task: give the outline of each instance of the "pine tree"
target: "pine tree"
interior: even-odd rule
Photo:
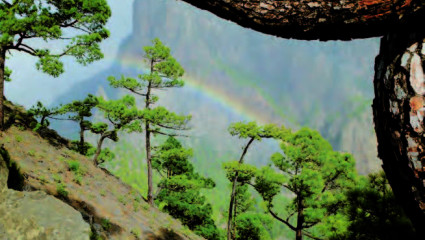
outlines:
[[[109,32],[104,26],[111,15],[111,12],[106,0],[41,0],[37,1],[5,0],[0,1],[0,130],[4,129],[4,80],[10,80],[10,69],[7,69],[5,65],[7,57],[12,51],[19,51],[35,57],[39,60],[36,65],[37,69],[55,77],[57,77],[64,72],[63,65],[60,58],[64,56],[74,56],[78,63],[85,65],[92,62],[103,58],[99,43],[109,36]],[[61,51],[56,51],[56,48],[51,47],[55,41],[60,41],[64,47]],[[33,39],[39,39],[44,41],[48,44],[42,45],[35,45]]]
[[[183,148],[180,142],[173,137],[169,137],[158,149],[155,153],[153,160],[153,166],[163,177],[159,184],[159,191],[155,201],[157,202],[161,209],[176,218],[181,220],[183,224],[187,226],[197,234],[209,240],[218,240],[220,236],[219,232],[212,218],[212,208],[201,193],[201,189],[211,189],[216,185],[211,179],[202,177],[194,171],[194,168],[189,159],[192,155],[192,150]]]
[[[84,100],[76,100],[70,103],[64,105],[58,110],[62,114],[68,114],[68,119],[75,122],[79,124],[79,137],[80,137],[79,141],[74,141],[75,147],[72,147],[78,152],[83,155],[92,155],[91,150],[94,148],[89,143],[85,141],[85,132],[92,129],[92,123],[87,119],[92,116],[92,112],[94,108],[98,105],[98,100],[94,95],[89,94]]]
[[[237,188],[238,184],[242,185],[250,181],[254,175],[256,168],[250,165],[244,164],[244,159],[250,147],[254,141],[260,141],[266,138],[278,138],[286,131],[284,127],[279,128],[275,125],[271,124],[263,126],[259,126],[254,122],[244,123],[240,122],[232,124],[229,128],[229,131],[232,136],[237,136],[242,139],[248,139],[248,141],[244,147],[241,155],[238,161],[229,162],[224,164],[228,179],[232,182],[232,187],[230,200],[228,213],[227,230],[227,240],[234,239],[237,233],[232,233],[232,229],[235,229],[232,219],[237,216],[235,204]]]
[[[321,224],[325,225],[329,228],[322,231],[324,234],[342,232],[346,229],[346,222],[341,212],[342,207],[346,198],[344,193],[353,186],[356,175],[354,160],[351,155],[332,151],[332,146],[315,131],[304,128],[294,133],[288,132],[282,136],[282,153],[275,153],[271,158],[275,168],[265,167],[258,171],[254,181],[256,189],[267,203],[268,211],[274,218],[283,223],[296,233],[296,239],[300,240],[305,236],[315,239],[320,239],[308,230]],[[284,207],[288,210],[286,218],[279,216],[274,210],[274,198],[280,193],[283,188],[295,196],[289,205],[285,206],[279,205],[280,208]]]
[[[101,122],[92,124],[90,130],[94,133],[100,135],[97,144],[96,152],[95,152],[93,161],[97,165],[104,163],[106,159],[102,155],[107,156],[111,156],[112,152],[108,149],[102,150],[102,146],[105,140],[109,139],[115,142],[117,142],[119,138],[117,133],[122,130],[134,131],[135,129],[140,127],[140,123],[136,121],[140,117],[140,112],[137,108],[134,96],[127,95],[122,98],[117,100],[105,100],[104,98],[100,97],[97,98],[97,108],[104,114],[104,118],[107,119],[108,123]],[[101,156],[102,151],[103,153]]]
[[[187,130],[187,124],[191,117],[189,116],[181,116],[169,111],[165,108],[160,106],[154,107],[158,100],[158,96],[153,93],[157,90],[165,90],[169,88],[182,87],[185,82],[180,78],[184,75],[184,70],[176,60],[172,56],[169,48],[162,44],[159,39],[153,39],[153,46],[144,47],[146,63],[148,63],[150,71],[146,74],[139,75],[137,79],[123,76],[120,80],[113,77],[108,79],[112,87],[126,89],[135,94],[144,98],[145,106],[141,119],[143,120],[143,129],[145,133],[145,145],[148,174],[148,194],[147,198],[150,205],[154,205],[153,196],[152,161],[152,137],[157,134],[169,136],[175,136],[174,130]]]
[[[347,231],[341,234],[331,235],[331,239],[340,240],[349,240],[362,239],[377,240],[384,239],[388,240],[405,239],[417,239],[412,223],[396,200],[387,180],[384,172],[370,174],[368,177],[359,176],[354,188],[347,192],[347,203],[344,208],[344,215],[347,216],[349,225]]]
[[[41,128],[47,128],[50,124],[49,120],[47,119],[53,119],[62,120],[62,119],[54,117],[54,116],[62,114],[61,113],[60,107],[47,108],[47,107],[43,105],[39,100],[35,105],[31,107],[28,111],[29,116],[40,119],[40,121],[34,129],[35,130],[37,130]]]

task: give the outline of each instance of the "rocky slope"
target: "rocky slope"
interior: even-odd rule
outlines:
[[[177,221],[156,209],[150,207],[137,192],[106,171],[94,166],[91,160],[72,151],[67,148],[68,141],[57,135],[54,131],[48,130],[40,132],[35,132],[30,129],[35,123],[33,119],[27,117],[24,110],[9,104],[7,108],[7,115],[8,129],[1,135],[0,140],[1,151],[0,166],[0,239],[14,239],[21,237],[25,239],[156,239],[202,239],[185,228]]]

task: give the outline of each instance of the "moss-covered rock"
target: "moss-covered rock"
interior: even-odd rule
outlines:
[[[21,192],[8,189],[4,189],[0,194],[0,233],[1,239],[35,239],[39,240],[48,239],[63,239],[88,240],[90,235],[90,226],[83,219],[80,213],[68,205],[57,199],[41,191],[29,192]]]

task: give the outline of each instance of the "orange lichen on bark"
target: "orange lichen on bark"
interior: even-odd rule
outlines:
[[[410,106],[413,111],[416,111],[420,109],[424,106],[424,98],[420,96],[415,96],[410,99]]]

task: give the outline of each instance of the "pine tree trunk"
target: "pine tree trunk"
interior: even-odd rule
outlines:
[[[147,129],[149,129],[149,123],[146,123],[145,128],[146,126],[146,152],[147,156],[148,174],[148,193],[147,197],[148,203],[152,206],[154,205],[153,198],[153,186],[152,171],[151,152],[151,142],[150,138],[151,132]]]
[[[422,29],[410,29],[406,27],[402,30],[395,30],[382,38],[380,53],[376,59],[374,84],[375,90],[375,97],[373,105],[375,128],[378,140],[378,153],[383,162],[383,168],[398,201],[403,207],[420,236],[425,236],[425,124],[425,79],[423,67],[425,62],[425,32],[417,32]]]
[[[0,50],[0,131],[3,131],[4,129],[4,91],[5,73],[5,68],[6,52],[1,47]]]
[[[238,172],[236,172],[235,175],[235,177],[232,184],[232,189],[230,201],[229,206],[229,212],[227,226],[227,239],[230,240],[232,239],[232,223],[233,209],[236,207],[234,206],[236,191],[236,187],[238,179]],[[255,139],[253,138],[251,138],[245,147],[239,161],[239,164],[242,164],[248,149]]]
[[[151,141],[151,134],[149,121],[146,121],[145,127],[146,155],[148,171],[148,192],[147,197],[148,203],[152,206],[154,205],[153,194],[153,179],[152,172]],[[150,109],[151,93],[151,89],[152,85],[150,81],[147,88],[146,99],[145,108],[149,110]],[[154,70],[153,65],[154,63],[152,59],[150,65],[151,70],[150,74],[152,75],[152,74]]]
[[[96,151],[93,161],[96,165],[97,167],[98,163],[98,158],[101,152],[102,145],[105,138],[106,137],[102,134],[98,142]]]
[[[237,222],[236,222],[238,201],[237,202],[236,194],[235,192],[235,200],[233,210],[233,232],[232,234],[234,239],[236,239],[236,226]],[[235,189],[236,191],[236,188]]]
[[[83,120],[81,120],[80,123],[80,135],[79,150],[80,154],[85,155],[84,144],[85,141],[84,136],[84,129]]]
[[[234,182],[233,180],[231,196],[229,206],[229,211],[227,227],[227,240],[231,240],[232,238],[232,221],[234,205],[235,200],[236,186],[238,176],[238,172],[236,172]]]
[[[296,240],[302,240],[303,238],[303,233],[302,233],[304,221],[304,214],[303,210],[304,210],[303,206],[303,202],[301,198],[299,198],[298,201],[298,212],[297,219],[296,236]]]

